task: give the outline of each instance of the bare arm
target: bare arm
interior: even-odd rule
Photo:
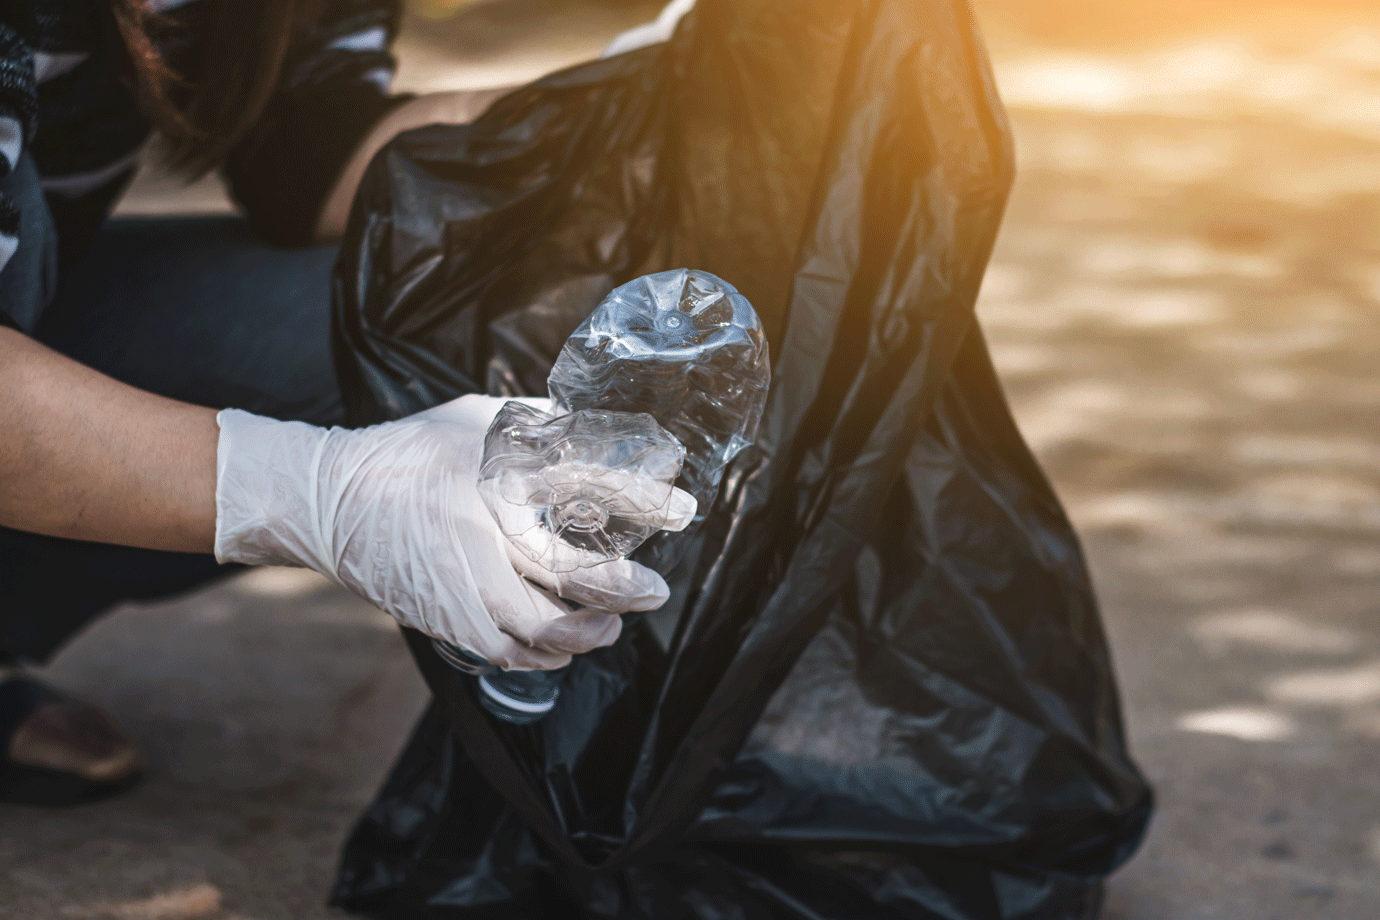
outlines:
[[[5,385],[0,388],[0,526],[63,537],[175,551],[211,552],[215,537],[216,456],[218,433],[214,410],[183,404],[126,386],[58,354],[12,330],[0,326],[0,361]],[[347,165],[323,208],[317,233],[326,240],[342,235],[357,184],[376,151],[402,131],[432,123],[462,123],[474,119],[509,88],[424,95],[397,109],[376,126]]]
[[[214,410],[184,404],[131,388],[54,352],[11,329],[0,327],[0,361],[5,383],[0,389],[0,526],[63,537],[174,551],[210,552],[214,547],[216,523],[216,453],[219,433]],[[374,153],[401,131],[431,123],[461,123],[475,118],[507,88],[421,96],[396,110],[376,126],[346,167],[326,203],[318,227],[323,238],[337,238],[343,231],[356,187]]]
[[[0,389],[0,525],[56,536],[174,551],[210,552],[215,542],[216,455],[218,432],[214,411],[170,400],[129,387],[58,354],[8,328],[0,327],[0,365],[5,383]]]
[[[511,91],[512,87],[495,88],[430,94],[418,97],[394,110],[374,127],[347,164],[325,202],[317,226],[317,239],[323,242],[337,240],[343,235],[356,190],[369,163],[378,150],[403,131],[431,124],[462,124],[477,118],[496,100]]]

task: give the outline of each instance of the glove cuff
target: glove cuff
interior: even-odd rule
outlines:
[[[318,499],[321,459],[331,432],[302,422],[283,422],[228,408],[216,415],[220,431],[217,453],[216,521],[215,554],[218,561],[258,565],[285,565],[311,568],[333,579],[337,578],[326,535],[330,533],[330,520],[324,520]]]

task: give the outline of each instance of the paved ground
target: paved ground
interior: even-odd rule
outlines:
[[[1080,0],[1039,5],[992,0],[974,3],[990,32],[1018,133],[1022,173],[980,311],[1023,426],[1080,525],[1099,581],[1137,753],[1159,789],[1162,806],[1143,853],[1112,882],[1108,920],[1370,920],[1380,913],[1380,621],[1375,610],[1380,577],[1380,378],[1372,373],[1380,333],[1380,23],[1338,2],[1302,21],[1285,5],[1264,3],[1243,29],[1240,2],[1220,2],[1207,23],[1170,2],[1155,30]],[[313,577],[279,570],[258,572],[180,602],[120,612],[75,643],[51,668],[59,683],[107,703],[150,751],[154,776],[130,797],[68,814],[0,808],[0,918],[303,920],[332,916],[320,906],[342,835],[371,795],[421,705],[423,693],[387,620]],[[530,4],[478,7],[408,42],[403,79],[416,87],[501,82],[591,51],[630,13],[601,7],[603,19],[535,21]],[[133,210],[168,208],[165,186],[150,181],[135,195]],[[215,206],[215,188],[200,188],[200,206]]]
[[[1022,175],[980,310],[1022,425],[1080,526],[1097,575],[1119,667],[1135,748],[1161,795],[1162,808],[1143,853],[1113,882],[1108,916],[1120,920],[1372,918],[1380,914],[1380,619],[1376,617],[1380,569],[1380,380],[1374,373],[1380,298],[1380,30],[1343,22],[1288,31],[1260,26],[1251,36],[1184,35],[1171,44],[1096,54],[1029,49],[998,38],[999,74],[1017,124]]]

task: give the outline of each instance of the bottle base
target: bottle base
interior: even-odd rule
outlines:
[[[496,671],[479,677],[480,701],[485,709],[500,720],[516,725],[534,724],[547,716],[555,706],[559,696],[559,688],[556,683],[557,675],[546,672],[510,672]]]

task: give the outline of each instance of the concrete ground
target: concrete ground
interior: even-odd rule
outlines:
[[[1380,294],[1380,20],[1361,4],[1318,3],[1303,20],[1286,4],[1221,2],[1205,17],[1169,2],[1151,27],[1086,0],[977,0],[1018,134],[1021,175],[979,311],[1021,423],[1080,527],[1099,583],[1136,753],[1159,790],[1161,807],[1143,851],[1110,884],[1108,920],[1370,920],[1380,914],[1380,624],[1375,609],[1380,576],[1380,376],[1374,374]],[[423,703],[424,692],[388,619],[308,574],[266,569],[171,603],[122,610],[80,638],[48,670],[56,683],[109,706],[150,753],[151,779],[125,798],[69,812],[0,808],[0,920],[75,918],[134,920],[311,920],[335,915],[321,907],[342,837],[370,798]],[[490,0],[438,25],[414,18],[403,51],[403,82],[416,88],[501,82],[584,56],[640,11],[634,6]],[[222,207],[213,185],[172,201],[166,183],[152,177],[133,194],[129,211]]]

